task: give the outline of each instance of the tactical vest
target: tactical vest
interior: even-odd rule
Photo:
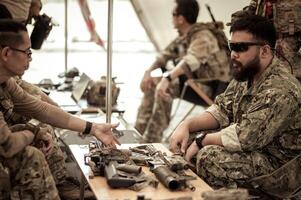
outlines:
[[[218,69],[219,73],[214,78],[213,76],[212,80],[219,80],[225,82],[229,82],[230,80],[230,51],[229,51],[227,39],[223,31],[224,26],[222,22],[218,22],[214,23],[212,22],[208,22],[210,23],[198,23],[193,26],[189,32],[187,36],[187,43],[189,44],[191,39],[195,33],[204,30],[209,30],[216,38],[218,43],[219,49],[220,50],[216,52],[211,55],[208,60],[204,65],[208,65],[208,69],[212,68],[213,69]],[[197,77],[204,73],[204,71],[200,69],[195,72]]]
[[[87,102],[91,105],[93,105],[103,107],[106,105],[106,77],[104,76],[102,76],[100,81],[92,82],[90,84],[87,90]],[[119,86],[118,88],[113,78],[112,83],[112,106],[116,105],[117,104],[117,100],[120,90]]]
[[[255,14],[260,15],[266,17],[272,18],[278,34],[283,35],[283,34],[288,35],[293,35],[297,33],[301,32],[301,1],[299,0],[275,0],[265,1],[253,0],[250,5],[250,7],[254,7],[254,5],[256,5],[256,9]]]

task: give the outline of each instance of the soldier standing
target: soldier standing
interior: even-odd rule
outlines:
[[[215,28],[220,24],[208,23],[196,23],[197,18],[199,11],[199,6],[196,0],[176,0],[172,14],[173,24],[179,33],[178,37],[162,51],[150,68],[146,70],[140,86],[145,95],[139,108],[135,127],[143,136],[145,142],[161,142],[163,132],[169,124],[172,101],[174,97],[179,97],[185,81],[190,77],[197,81],[199,87],[208,97],[213,98],[214,94],[213,88],[210,82],[215,80],[227,83],[230,79],[229,70],[229,61],[227,41],[221,27]],[[163,74],[163,78],[159,79],[154,78],[150,75],[153,70],[160,68],[166,71],[166,65],[169,60],[175,64],[174,68]]]
[[[199,116],[184,121],[177,127],[170,140],[170,150],[176,151],[179,144],[182,152],[186,152],[185,158],[190,161],[193,156],[197,156],[196,166],[198,175],[207,181],[213,187],[244,187],[250,185],[257,187],[272,195],[281,198],[291,197],[300,189],[301,179],[299,175],[301,171],[301,145],[300,141],[301,133],[301,87],[299,82],[290,72],[285,63],[281,61],[275,56],[273,51],[276,41],[276,31],[272,23],[264,17],[254,15],[250,15],[235,21],[230,28],[231,36],[229,46],[231,53],[233,78],[225,92],[217,97],[215,103]],[[201,131],[188,148],[189,132]]]
[[[28,122],[22,130],[14,127],[10,130],[9,123],[13,111],[29,117],[34,118],[57,127],[73,130],[85,134],[92,134],[102,141],[106,146],[113,147],[118,142],[110,130],[118,125],[104,124],[99,124],[87,122],[66,113],[57,107],[41,101],[25,92],[15,81],[12,77],[17,76],[22,76],[29,66],[31,60],[30,40],[25,26],[17,22],[10,20],[4,20],[0,22],[0,86],[0,97],[1,101],[0,108],[0,178],[0,198],[5,199],[8,193],[11,199],[59,199],[55,184],[43,154],[34,147],[29,146],[39,134],[40,130]]]
[[[301,83],[301,0],[251,0],[250,4],[243,11],[239,11],[233,14],[232,15],[232,21],[242,16],[246,13],[259,15],[267,18],[273,21],[276,28],[277,34],[276,50],[280,55],[280,59],[285,60],[287,59],[293,68],[293,73]]]

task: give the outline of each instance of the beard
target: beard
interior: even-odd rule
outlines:
[[[255,58],[244,65],[240,62],[236,60],[232,59],[230,64],[232,73],[234,79],[240,82],[241,82],[253,79],[253,78],[260,70],[260,61],[259,56],[258,54]]]

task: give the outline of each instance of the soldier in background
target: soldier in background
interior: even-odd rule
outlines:
[[[10,199],[59,199],[54,181],[44,157],[40,151],[33,147],[29,146],[38,136],[40,129],[30,123],[26,124],[24,130],[14,129],[10,130],[9,125],[9,121],[14,111],[22,115],[34,118],[57,127],[68,129],[86,134],[92,134],[102,141],[105,146],[114,148],[116,143],[119,143],[113,135],[111,129],[118,125],[104,124],[99,124],[87,122],[66,113],[57,107],[44,102],[30,95],[19,86],[12,77],[17,76],[22,76],[28,67],[31,60],[30,42],[26,27],[20,23],[10,20],[2,20],[0,23],[0,43],[1,47],[0,60],[0,97],[1,101],[0,110],[0,170],[1,175],[0,192],[0,198],[5,199],[5,194],[10,194]]]
[[[300,189],[301,181],[301,163],[301,85],[286,66],[287,64],[276,57],[273,50],[276,43],[276,30],[272,23],[264,17],[254,15],[250,15],[237,20],[232,25],[230,29],[231,37],[229,44],[232,62],[231,67],[234,79],[230,83],[225,92],[217,97],[215,103],[199,116],[183,121],[174,132],[170,141],[170,149],[174,152],[178,151],[179,146],[189,162],[193,156],[197,156],[196,162],[197,174],[213,187],[229,187],[233,188],[253,186],[262,190],[271,195],[281,198],[291,197]],[[200,131],[193,142],[188,146],[189,133]]]
[[[301,83],[301,1],[299,0],[251,0],[250,4],[243,11],[239,11],[233,14],[232,15],[232,21],[237,19],[248,13],[263,16],[273,21],[276,28],[277,34],[276,50],[280,55],[279,57],[284,60],[288,60],[291,65],[293,69],[294,74]]]
[[[199,11],[199,6],[196,0],[176,0],[172,14],[173,24],[178,31],[180,35],[166,47],[160,54],[152,65],[145,72],[140,86],[145,95],[139,108],[135,127],[143,136],[145,142],[161,142],[163,132],[168,126],[170,119],[171,107],[173,98],[179,97],[184,84],[187,79],[194,79],[200,89],[210,98],[214,99],[214,89],[211,81],[227,82],[230,80],[229,69],[229,54],[226,38],[222,30],[222,24],[206,23],[196,23]],[[164,73],[162,78],[157,78],[151,77],[151,71],[160,68],[164,71],[170,70]],[[171,69],[165,68],[170,60],[176,66]]]

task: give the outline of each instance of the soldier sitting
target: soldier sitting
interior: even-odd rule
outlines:
[[[279,55],[280,59],[287,61],[288,60],[290,64],[293,69],[294,74],[301,83],[301,0],[267,0],[263,1],[257,0],[251,0],[249,5],[241,11],[238,11],[232,14],[232,22],[236,20],[246,14],[254,14],[266,17],[274,22],[277,33],[276,50]]]
[[[219,24],[209,23],[196,23],[199,10],[198,4],[196,0],[176,0],[172,14],[173,24],[180,34],[172,43],[167,46],[148,70],[147,69],[141,82],[141,88],[144,93],[143,99],[138,111],[135,127],[144,136],[144,142],[161,142],[163,132],[169,124],[172,101],[174,97],[179,97],[184,84],[187,79],[197,80],[198,87],[212,100],[215,92],[211,83],[215,81],[222,82],[227,82],[230,80],[229,69],[229,52],[226,38]],[[169,60],[176,64],[174,68],[163,74],[163,78],[158,80],[150,75],[154,69],[161,68],[166,71],[166,65]]]
[[[230,28],[231,36],[229,47],[231,51],[232,71],[234,79],[230,83],[226,91],[217,97],[215,103],[199,116],[183,121],[174,132],[170,141],[170,149],[174,152],[178,151],[179,145],[187,160],[190,161],[192,157],[196,155],[196,165],[197,173],[212,186],[219,187],[234,187],[254,186],[274,196],[281,198],[291,197],[300,190],[301,182],[301,141],[301,87],[299,82],[291,73],[284,62],[280,61],[274,54],[274,49],[276,41],[276,29],[268,19],[260,16],[250,15],[235,21]],[[188,146],[190,133],[200,131],[192,143]]]
[[[118,125],[104,124],[99,124],[87,122],[66,113],[57,107],[42,101],[30,95],[21,88],[12,77],[17,76],[22,76],[28,67],[31,60],[30,40],[25,26],[20,23],[10,20],[1,20],[0,23],[0,88],[0,170],[0,199],[52,199],[60,199],[55,184],[44,156],[39,150],[29,145],[38,138],[46,140],[45,155],[51,148],[51,138],[43,137],[39,135],[41,129],[37,129],[28,122],[22,130],[15,127],[9,129],[11,117],[13,116],[13,111],[25,116],[37,119],[41,121],[57,127],[73,130],[85,134],[91,133],[103,142],[106,146],[113,147],[118,142],[110,130]]]
[[[42,130],[38,132],[39,136],[35,138],[33,145],[41,150],[45,156],[48,165],[57,187],[60,197],[64,199],[72,200],[78,199],[79,189],[79,185],[74,180],[67,172],[65,160],[64,155],[58,144],[57,139],[54,133],[54,128],[48,125],[41,123],[35,122],[36,126]],[[37,17],[40,13],[42,5],[40,0],[24,1],[20,2],[8,1],[5,0],[0,2],[2,15],[1,14],[0,18],[12,18],[25,24],[31,21],[33,17]],[[43,101],[53,105],[57,107],[57,104],[36,86],[23,80],[19,76],[15,76],[16,83],[25,91],[31,95]],[[6,122],[11,125],[10,129],[13,131],[20,131],[25,127],[19,124],[25,124],[31,120],[31,118],[17,113],[13,111],[10,118]],[[89,190],[85,190],[85,198],[89,198],[94,197],[93,193]],[[49,145],[40,145],[46,143]]]

